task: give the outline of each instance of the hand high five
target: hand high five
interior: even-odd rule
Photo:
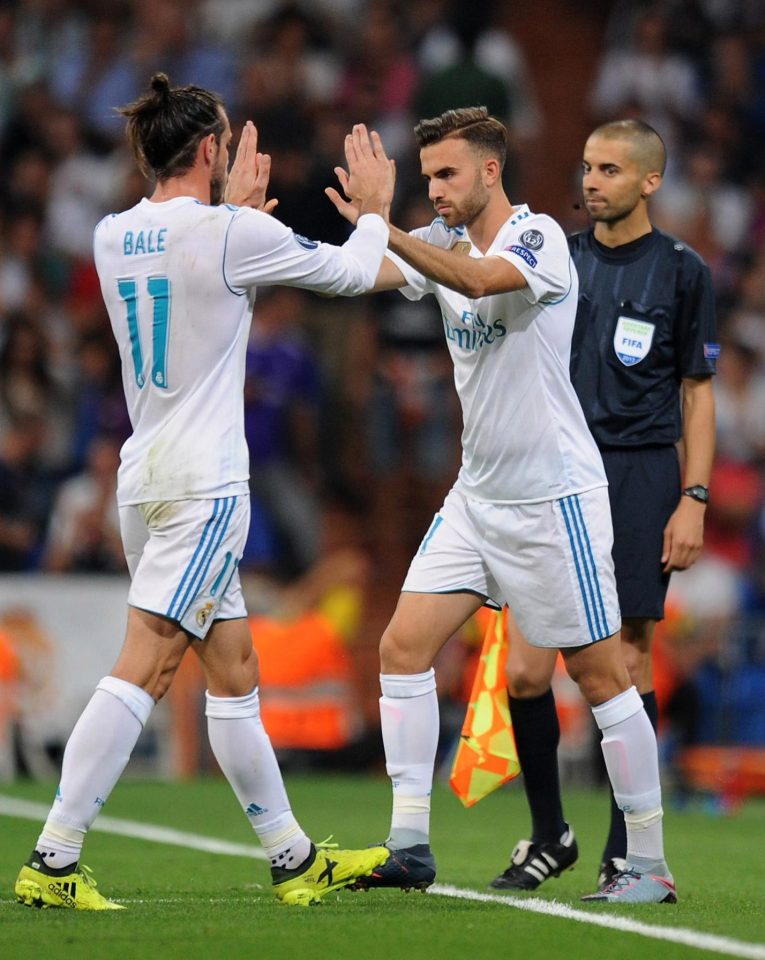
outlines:
[[[270,177],[271,159],[270,155],[257,152],[258,132],[252,121],[247,121],[242,131],[233,165],[230,171],[224,197],[225,202],[240,206],[247,206],[270,214],[278,203],[277,199],[266,200],[266,193]]]
[[[324,192],[342,215],[354,225],[362,213],[377,212],[388,220],[395,182],[395,162],[387,157],[381,140],[376,131],[368,132],[365,124],[356,124],[345,139],[345,153],[348,171],[341,167],[334,168],[345,198],[335,188],[329,187]]]

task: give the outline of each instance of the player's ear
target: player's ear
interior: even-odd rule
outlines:
[[[492,187],[501,176],[501,167],[499,161],[493,157],[489,157],[484,160],[482,170],[484,183],[486,187]]]
[[[648,197],[658,190],[662,182],[662,174],[656,170],[647,174],[644,178],[641,191],[642,197]]]
[[[217,157],[219,144],[214,134],[211,133],[200,141],[199,156],[209,165],[213,165]]]

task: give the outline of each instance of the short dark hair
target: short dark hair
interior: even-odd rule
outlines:
[[[666,147],[662,138],[654,128],[642,120],[634,118],[616,120],[605,123],[595,129],[590,136],[597,136],[613,140],[623,140],[632,144],[633,159],[647,172],[657,171],[663,175],[666,168],[667,156]]]
[[[213,133],[218,143],[225,129],[223,100],[217,94],[194,85],[171,88],[168,76],[158,72],[151,79],[149,91],[134,102],[117,111],[127,118],[127,136],[142,172],[148,177],[152,172],[159,182],[184,173],[193,167],[198,146],[204,137]]]
[[[420,148],[439,142],[447,138],[462,138],[480,150],[497,158],[503,168],[507,154],[507,130],[501,122],[489,114],[486,106],[476,106],[449,110],[432,119],[423,119],[414,128],[415,137]]]

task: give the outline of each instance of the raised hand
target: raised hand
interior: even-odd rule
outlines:
[[[325,193],[342,215],[354,225],[361,214],[369,212],[380,213],[387,221],[395,185],[395,162],[387,157],[381,140],[376,131],[368,132],[365,124],[357,124],[345,139],[345,154],[348,166],[348,171],[340,167],[334,168],[345,197],[333,188],[326,188]]]
[[[233,165],[229,174],[224,197],[225,202],[240,206],[247,206],[270,214],[278,203],[277,199],[265,200],[270,176],[271,156],[257,151],[258,136],[257,129],[251,121],[247,121],[242,131]]]

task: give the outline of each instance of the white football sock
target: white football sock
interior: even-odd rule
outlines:
[[[393,804],[389,843],[393,849],[428,843],[431,797],[434,765],[439,733],[439,713],[434,669],[424,673],[411,675],[379,675],[383,695],[380,699],[381,728],[386,758],[386,769],[392,782]]]
[[[136,742],[155,704],[153,698],[141,688],[118,678],[107,676],[100,681],[92,697],[75,725],[64,752],[61,779],[54,803],[36,847],[48,866],[60,869],[76,862],[79,858],[85,834],[106,801],[126,766]]]
[[[311,842],[297,822],[292,812],[272,745],[261,721],[257,686],[249,695],[236,698],[221,698],[206,694],[206,711],[210,744],[219,766],[229,782],[273,866],[293,870],[310,855]]]
[[[645,869],[659,869],[664,863],[661,798],[657,742],[655,734],[643,706],[641,697],[634,686],[610,700],[591,709],[602,735],[601,747],[617,805],[624,812],[627,837],[627,864],[634,866],[638,864]]]

